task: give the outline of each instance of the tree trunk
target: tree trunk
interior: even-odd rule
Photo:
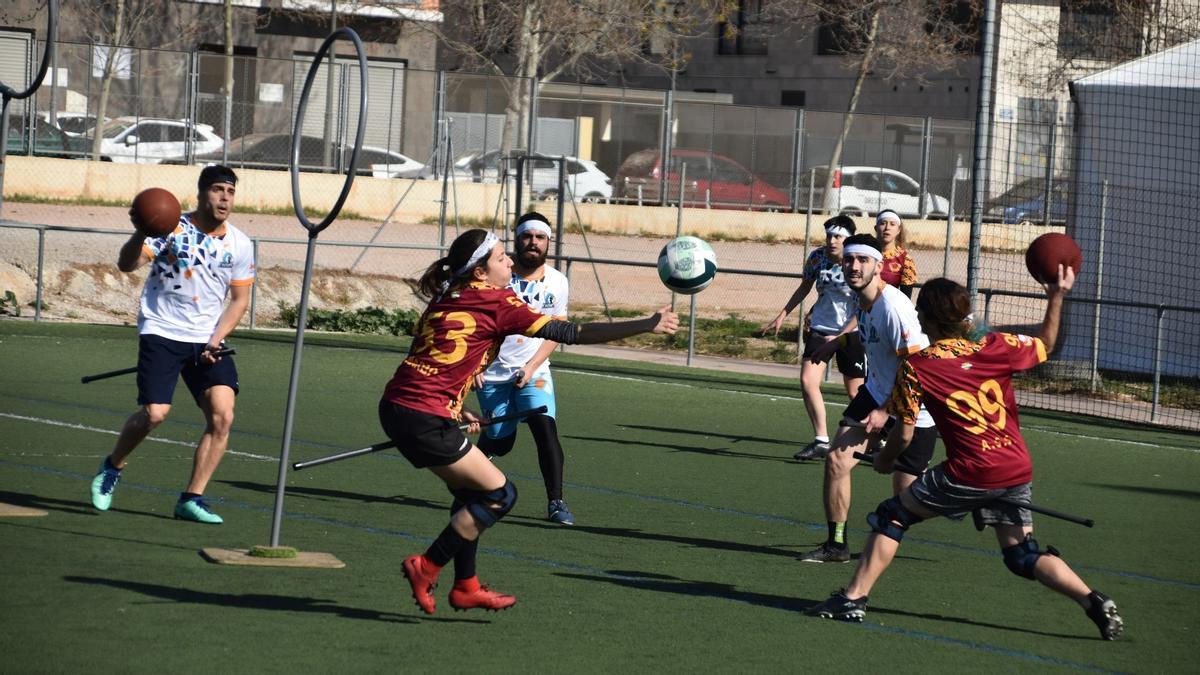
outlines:
[[[538,27],[537,3],[529,3],[525,6],[517,43],[519,51],[518,64],[514,79],[505,80],[507,96],[505,111],[505,120],[501,140],[501,153],[505,154],[512,149],[521,148],[532,151],[523,135],[530,109],[529,84],[537,75],[537,69],[541,59],[541,43],[536,31]]]
[[[112,80],[115,75],[116,65],[123,39],[125,0],[116,0],[114,12],[114,27],[112,44],[108,46],[105,58],[100,95],[97,107],[97,121],[94,131],[92,150],[92,161],[99,161],[101,156],[101,146],[103,138],[104,122],[107,112],[107,106]]]
[[[833,202],[831,193],[835,176],[835,171],[839,168],[842,151],[851,128],[854,115],[864,82],[870,71],[876,50],[876,42],[879,14],[877,9],[872,15],[869,25],[865,49],[848,105],[842,128],[831,155],[823,192],[822,209],[830,212],[841,207]],[[828,203],[832,208],[825,209]]]
[[[224,106],[223,135],[225,142],[223,149],[223,163],[228,165],[228,156],[229,142],[232,137],[231,129],[232,115],[234,78],[233,39],[233,17],[232,0],[225,0],[224,6],[225,68],[223,90],[225,99]]]

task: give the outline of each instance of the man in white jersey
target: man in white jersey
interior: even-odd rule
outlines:
[[[827,542],[800,557],[803,562],[849,562],[850,554],[845,529],[851,498],[850,472],[857,463],[852,453],[864,451],[870,441],[876,441],[889,418],[886,408],[901,360],[930,344],[920,326],[914,306],[908,296],[895,287],[888,285],[879,275],[883,262],[882,246],[873,235],[858,234],[844,240],[842,266],[846,282],[858,297],[857,330],[855,334],[846,333],[816,350],[812,358],[828,358],[839,345],[855,339],[861,340],[867,359],[867,380],[844,412],[830,452],[826,458],[823,492],[828,531]],[[913,441],[897,461],[893,475],[893,492],[898,495],[926,469],[933,454],[937,436],[932,418],[923,408],[919,414]]]
[[[504,341],[495,360],[477,379],[477,394],[484,416],[490,418],[545,406],[548,412],[525,417],[535,442],[548,500],[547,514],[550,521],[564,525],[574,525],[574,517],[562,498],[564,454],[557,434],[554,389],[548,358],[558,345],[555,341],[510,334]],[[546,263],[551,235],[550,223],[542,214],[531,212],[520,217],[515,230],[516,250],[509,287],[532,308],[556,319],[566,319],[569,289],[567,278]],[[484,453],[494,458],[510,453],[516,440],[517,421],[489,425],[479,444]]]
[[[215,356],[226,336],[236,327],[246,310],[255,273],[251,239],[227,221],[233,207],[237,177],[231,168],[211,164],[200,171],[196,210],[182,215],[175,231],[163,237],[148,237],[136,232],[120,249],[117,268],[128,273],[148,264],[152,265],[142,293],[138,320],[139,348],[137,379],[139,409],[127,419],[113,449],[103,461],[91,485],[92,503],[98,511],[108,510],[127,458],[144,438],[167,417],[180,374],[205,418],[207,425],[196,448],[190,480],[174,509],[175,518],[214,525],[224,521],[204,503],[203,493],[227,447],[238,386],[237,370],[231,357]],[[136,229],[140,225],[132,209],[129,215]]]

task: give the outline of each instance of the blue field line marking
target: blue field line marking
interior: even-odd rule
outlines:
[[[704,387],[692,384],[620,375],[614,375],[574,369],[564,366],[556,367],[556,371],[583,376],[643,383],[648,383],[692,389],[701,389],[718,393],[737,394],[769,399],[773,401],[803,402],[803,397],[780,394],[770,394],[762,392],[720,388]],[[1180,450],[1193,453],[1200,453],[1200,448],[1120,439],[1079,434],[1023,423],[1021,427],[1022,431],[1033,431],[1053,435],[1154,448]],[[826,400],[825,407],[839,410],[845,407],[846,403],[836,402]]]
[[[1114,672],[1091,665],[1027,652],[896,627],[864,622],[860,624],[846,624],[870,630],[949,645],[1044,664],[1053,665],[1091,672],[1109,673]],[[508,560],[561,570],[600,576],[634,584],[650,584],[659,582],[634,575],[621,574],[594,567],[536,557],[525,556],[508,550],[480,547],[479,552]],[[431,537],[413,534],[408,532],[308,514],[291,512],[283,515],[289,520],[350,529],[423,543],[433,542]],[[87,481],[92,476],[50,467],[19,463],[0,459],[0,464],[59,477]],[[240,501],[209,497],[209,503],[259,513],[273,513],[273,507],[262,506]],[[175,495],[174,489],[122,481],[121,487],[151,494]],[[756,602],[712,594],[703,597],[790,611],[783,603]]]

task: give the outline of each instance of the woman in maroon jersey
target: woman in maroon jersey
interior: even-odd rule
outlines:
[[[917,281],[917,272],[914,260],[904,247],[905,238],[903,221],[895,211],[886,209],[877,214],[875,229],[878,238],[883,246],[883,264],[880,275],[886,283],[898,288],[911,298]]]
[[[465,232],[452,243],[447,256],[433,263],[419,280],[419,291],[431,300],[421,319],[409,353],[388,384],[379,405],[380,425],[406,458],[417,468],[428,468],[444,482],[453,496],[450,522],[424,554],[408,556],[401,565],[420,610],[431,615],[436,607],[432,592],[442,567],[452,560],[455,564],[455,582],[448,599],[454,609],[482,608],[492,610],[506,609],[516,602],[515,597],[481,587],[474,570],[479,535],[507,514],[516,502],[516,488],[458,428],[463,421],[470,423],[469,433],[478,433],[480,418],[461,407],[473,377],[490,363],[505,335],[523,334],[569,344],[606,342],[645,332],[674,334],[679,317],[665,308],[645,319],[611,323],[576,324],[551,319],[534,310],[508,289],[512,263],[497,235],[477,228]]]
[[[944,277],[927,282],[915,303],[919,320],[931,344],[902,363],[888,407],[899,422],[873,463],[877,472],[891,473],[896,459],[911,440],[919,404],[923,403],[934,420],[946,446],[947,460],[924,473],[901,494],[883,502],[867,518],[872,530],[850,585],[808,611],[823,618],[862,621],[866,611],[868,593],[892,561],[907,529],[916,523],[938,516],[960,519],[971,512],[979,524],[993,526],[1007,568],[1016,575],[1033,580],[1078,602],[1106,640],[1116,639],[1124,625],[1113,600],[1087,586],[1051,546],[1041,550],[1033,537],[1032,514],[1027,508],[994,501],[1001,496],[1019,502],[1030,502],[1033,473],[1029,453],[1020,431],[1011,375],[1044,362],[1055,347],[1063,299],[1074,283],[1074,272],[1060,266],[1057,282],[1046,286],[1048,305],[1038,337],[991,332],[979,340],[969,339],[971,300],[965,287]]]

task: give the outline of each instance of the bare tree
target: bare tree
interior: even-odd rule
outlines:
[[[1200,38],[1200,2],[1193,0],[1063,0],[1050,7],[1030,3],[1011,3],[1004,6],[1001,20],[1005,34],[1012,36],[1007,63],[1013,72],[1015,81],[1025,90],[1050,98],[1064,96],[1070,81],[1116,64]]]
[[[857,72],[847,105],[842,127],[831,154],[823,195],[830,193],[845,143],[851,128],[865,81],[872,76],[885,80],[907,77],[923,81],[930,74],[951,69],[962,63],[964,54],[972,50],[979,37],[975,31],[983,0],[794,0],[798,2],[816,3],[822,27],[834,44],[834,50],[852,58],[846,64]]]
[[[549,82],[569,71],[581,78],[601,73],[618,63],[647,62],[678,70],[687,56],[678,46],[682,39],[697,34],[722,19],[738,5],[734,0],[457,0],[443,0],[438,4],[445,18],[442,23],[420,22],[415,25],[434,34],[442,45],[460,58],[462,67],[497,74],[506,94],[505,117],[500,149],[505,150],[528,145],[525,135],[531,106],[531,81]],[[664,41],[673,46],[664,54],[656,54],[646,47],[653,42]]]
[[[113,0],[109,2],[97,2],[93,0],[64,0],[62,4],[63,23],[71,22],[82,30],[92,44],[103,49],[97,50],[102,56],[100,93],[96,111],[97,123],[92,146],[92,160],[99,160],[103,136],[101,125],[106,116],[113,80],[117,76],[121,60],[134,47],[167,47],[178,44],[188,44],[202,27],[198,22],[185,23],[179,19],[180,13],[172,11],[172,4],[158,0]]]

